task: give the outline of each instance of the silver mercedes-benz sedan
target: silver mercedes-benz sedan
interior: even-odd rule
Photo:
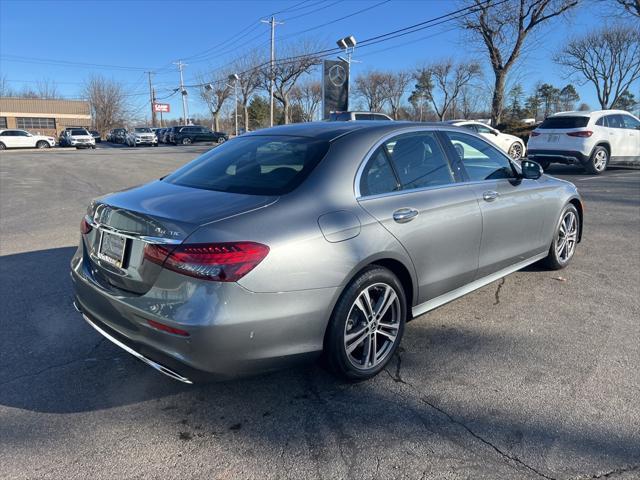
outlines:
[[[398,347],[409,320],[542,259],[552,270],[567,266],[582,235],[583,203],[573,184],[545,175],[534,161],[515,162],[497,148],[470,131],[443,124],[388,122],[330,122],[281,126],[244,135],[215,148],[167,176],[148,184],[95,199],[81,222],[81,243],[71,262],[76,306],[87,322],[108,339],[161,372],[183,382],[240,375],[279,368],[302,359],[323,356],[327,365],[338,374],[354,380],[372,377],[384,368]]]

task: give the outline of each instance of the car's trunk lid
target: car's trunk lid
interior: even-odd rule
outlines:
[[[267,206],[276,201],[277,197],[237,194],[185,187],[161,181],[156,181],[143,186],[105,196],[95,202],[91,219],[94,227],[84,238],[91,273],[95,280],[106,288],[114,287],[136,294],[143,294],[154,284],[161,270],[160,266],[145,259],[144,253],[145,245],[151,243],[173,245],[181,243],[199,226]]]

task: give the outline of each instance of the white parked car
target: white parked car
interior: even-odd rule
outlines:
[[[15,129],[5,129],[0,131],[0,150],[7,148],[49,148],[55,146],[55,138],[47,136],[37,135],[32,134],[28,131]]]
[[[126,133],[126,142],[128,146],[132,147],[136,147],[140,145],[151,145],[157,147],[158,145],[158,139],[155,132],[149,127],[137,127],[130,131]]]
[[[616,162],[640,162],[640,120],[628,112],[620,110],[604,110],[589,112],[563,112],[550,116],[532,132],[528,145],[528,157],[538,162],[546,169],[552,163],[576,164],[581,165],[590,173],[599,174],[606,170],[608,164]]]
[[[60,138],[60,145],[68,147],[76,147],[76,149],[87,148],[96,149],[95,138],[85,128],[71,127],[63,131]]]
[[[519,160],[525,156],[526,150],[525,144],[523,140],[513,135],[503,133],[498,130],[478,121],[460,120],[454,120],[447,123],[469,129],[481,135],[507,153],[513,160]]]

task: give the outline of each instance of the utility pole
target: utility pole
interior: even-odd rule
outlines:
[[[266,23],[270,24],[271,32],[271,43],[270,74],[270,126],[273,126],[274,120],[274,80],[275,58],[275,26],[284,24],[284,22],[276,22],[274,15],[268,20],[261,20],[262,23]]]
[[[177,65],[180,73],[180,91],[182,96],[183,112],[184,125],[188,125],[188,109],[187,100],[186,95],[187,97],[187,92],[184,87],[183,72],[183,67],[187,65],[179,61],[177,62],[174,62],[175,65]]]
[[[155,101],[155,97],[154,90],[152,86],[152,78],[153,72],[149,71],[145,73],[149,74],[148,75],[149,87],[150,100],[151,110],[151,119],[152,127],[156,127],[156,114],[154,108]]]

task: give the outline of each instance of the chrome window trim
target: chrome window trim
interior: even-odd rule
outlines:
[[[360,164],[356,172],[354,183],[354,194],[357,201],[373,198],[382,198],[386,196],[394,196],[403,194],[436,189],[446,188],[454,186],[467,185],[478,183],[495,181],[497,179],[493,179],[474,181],[459,181],[455,180],[450,184],[394,191],[373,195],[362,195],[360,191],[360,182],[365,167],[377,149],[384,143],[393,137],[407,133],[422,132],[455,132],[460,133],[474,137],[482,141],[499,153],[512,165],[516,172],[521,173],[521,168],[505,153],[493,145],[477,133],[459,126],[449,126],[437,127],[431,126],[416,126],[403,128],[386,134],[377,141],[369,150]],[[448,153],[443,149],[444,154],[450,167],[452,167]]]

